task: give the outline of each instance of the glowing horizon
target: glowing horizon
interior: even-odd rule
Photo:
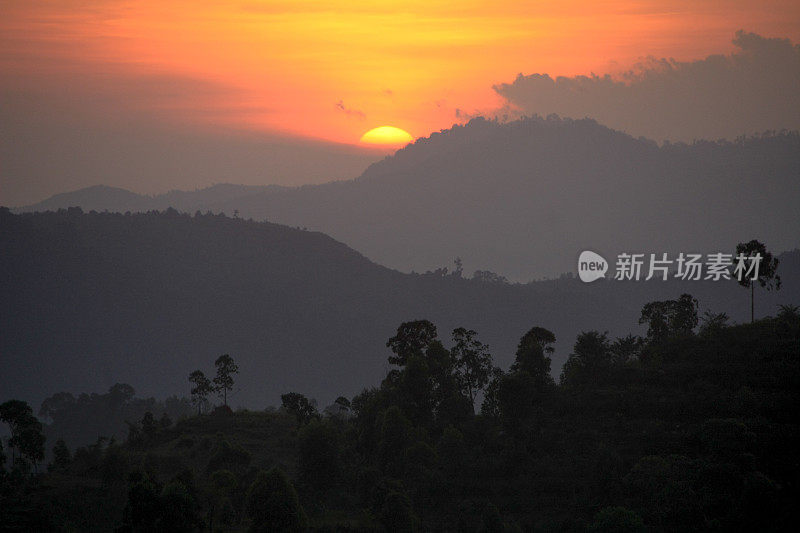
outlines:
[[[584,0],[553,5],[547,2],[433,2],[301,1],[250,2],[89,0],[81,2],[8,4],[0,9],[0,33],[3,43],[0,67],[19,91],[63,86],[66,94],[85,94],[108,104],[112,119],[121,105],[168,123],[255,130],[356,145],[369,124],[387,124],[422,135],[462,122],[471,115],[500,108],[504,102],[491,88],[494,83],[511,82],[518,73],[548,73],[554,76],[623,71],[645,55],[689,60],[731,51],[730,39],[737,28],[800,41],[800,8],[788,1],[740,3],[711,2],[698,6],[687,0],[616,1],[600,4]],[[134,82],[144,89],[128,90]]]

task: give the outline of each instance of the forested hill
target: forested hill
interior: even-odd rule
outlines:
[[[572,268],[576,253],[588,248],[611,256],[624,251],[672,252],[721,249],[744,234],[756,236],[779,251],[797,248],[800,223],[800,133],[776,133],[730,141],[700,141],[690,144],[664,144],[635,138],[592,121],[533,117],[506,123],[477,119],[425,137],[368,168],[359,179],[293,188],[249,189],[224,188],[149,199],[135,196],[123,202],[115,199],[120,193],[96,187],[25,208],[30,211],[76,206],[87,209],[127,211],[172,207],[192,213],[197,209],[227,213],[322,231],[383,265],[406,272],[431,270],[460,256],[469,270],[490,269],[519,282],[554,275]]]
[[[106,390],[116,382],[130,383],[141,396],[187,395],[189,371],[199,368],[212,373],[214,358],[226,352],[235,357],[241,369],[231,403],[257,408],[278,404],[279,394],[294,390],[318,398],[323,405],[340,394],[351,396],[366,386],[377,383],[387,368],[385,343],[402,321],[424,318],[434,321],[446,346],[453,328],[462,326],[476,330],[481,340],[489,344],[498,366],[509,367],[520,336],[534,325],[550,328],[558,339],[552,368],[557,375],[580,330],[609,330],[613,336],[641,331],[637,323],[643,303],[673,298],[688,291],[700,300],[700,308],[729,313],[735,321],[749,320],[749,292],[734,283],[668,282],[597,282],[587,285],[573,279],[512,285],[484,276],[481,281],[456,274],[404,274],[379,266],[324,234],[214,215],[189,216],[173,211],[130,215],[68,211],[14,215],[4,208],[0,213],[0,362],[0,387],[4,398],[21,398],[36,404],[57,391],[85,392]],[[800,252],[781,255],[782,291],[775,293],[756,290],[756,316],[775,313],[777,303],[800,303]]]

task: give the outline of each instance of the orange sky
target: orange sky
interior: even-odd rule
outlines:
[[[575,1],[571,2],[455,1],[288,1],[43,0],[35,2],[5,1],[0,5],[0,69],[21,91],[48,85],[137,109],[168,121],[188,122],[203,127],[248,128],[354,144],[366,130],[383,125],[397,126],[419,137],[463,120],[457,117],[456,108],[468,113],[493,109],[503,104],[491,89],[492,84],[512,80],[518,72],[566,75],[609,72],[623,68],[645,55],[686,60],[732,51],[730,42],[736,29],[800,41],[800,1]],[[124,91],[131,79],[170,77],[170,84],[152,83],[148,90]]]

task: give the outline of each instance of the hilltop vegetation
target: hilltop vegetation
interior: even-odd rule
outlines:
[[[732,327],[717,320],[705,320],[698,330],[697,306],[688,298],[674,301],[682,318],[655,336],[610,338],[600,330],[580,333],[557,385],[550,375],[552,332],[536,326],[520,339],[514,363],[505,371],[495,367],[475,332],[456,330],[449,350],[430,321],[404,322],[389,341],[391,369],[378,387],[369,387],[351,399],[340,398],[321,414],[297,392],[284,395],[281,410],[233,412],[222,405],[212,412],[157,424],[146,415],[125,443],[99,441],[90,447],[56,453],[48,473],[30,478],[24,460],[0,474],[5,525],[25,529],[152,531],[297,531],[307,529],[322,531],[520,531],[791,531],[796,520],[800,389],[800,314],[795,306],[782,307],[777,317]],[[484,397],[480,403],[469,399],[476,390]]]
[[[426,316],[444,332],[463,326],[480,332],[482,341],[491,347],[497,366],[507,367],[513,362],[517,339],[536,323],[556,334],[553,371],[556,378],[571,349],[571,341],[583,330],[597,329],[621,336],[635,328],[641,307],[648,301],[672,299],[686,291],[698,297],[704,310],[727,313],[735,321],[750,321],[749,292],[733,282],[597,282],[587,285],[571,277],[522,285],[505,283],[499,276],[483,271],[474,276],[457,268],[421,274],[403,274],[374,264],[350,248],[322,234],[278,225],[207,214],[185,215],[172,210],[139,214],[87,213],[74,209],[47,213],[15,215],[0,209],[0,344],[3,368],[0,385],[3,394],[37,404],[57,390],[74,394],[108,391],[115,383],[128,383],[143,397],[187,396],[186,370],[201,369],[220,354],[229,353],[245,369],[229,398],[230,405],[260,408],[279,403],[281,391],[300,389],[326,405],[340,395],[353,396],[367,383],[376,382],[385,372],[388,352],[383,343],[401,321]],[[755,289],[756,318],[774,310],[779,303],[800,304],[800,251],[780,255],[783,286],[778,293]],[[105,435],[125,436],[122,422]],[[85,440],[70,444],[88,444],[96,435],[90,430]]]

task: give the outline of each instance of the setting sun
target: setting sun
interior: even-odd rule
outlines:
[[[369,144],[392,145],[403,145],[413,141],[414,139],[409,133],[402,129],[390,126],[381,126],[370,130],[363,134],[360,140],[363,143]]]
[[[685,1],[662,0],[601,3],[579,0],[567,3],[469,0],[465,2],[368,2],[364,0],[264,0],[245,2],[126,0],[99,2],[64,0],[60,2],[4,2],[0,11],[0,71],[5,85],[16,91],[53,91],[53,98],[90,102],[100,116],[147,118],[168,126],[215,132],[222,128],[350,144],[367,130],[366,124],[402,124],[419,137],[464,121],[464,116],[495,115],[508,103],[494,88],[513,81],[518,74],[546,73],[553,77],[622,72],[646,57],[669,57],[681,62],[732,51],[731,37],[736,28],[799,40],[796,0],[769,0],[770,9],[713,0],[695,13]],[[389,146],[411,140],[398,137],[380,143]]]

